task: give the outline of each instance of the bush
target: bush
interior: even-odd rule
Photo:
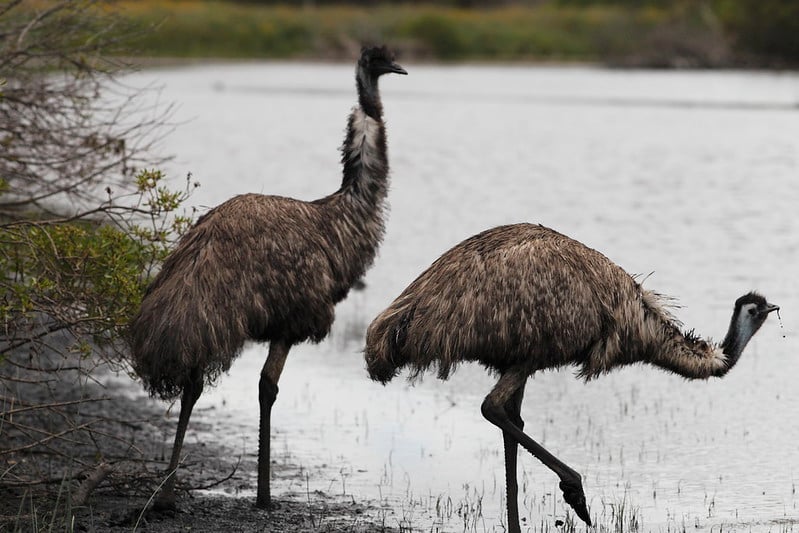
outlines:
[[[185,190],[170,191],[159,171],[140,168],[155,161],[150,149],[168,115],[168,109],[138,108],[139,93],[115,82],[120,65],[105,54],[122,52],[122,38],[134,33],[101,3],[88,0],[13,1],[0,7],[0,139],[0,389],[0,488],[21,487],[25,491],[54,487],[53,478],[67,484],[90,471],[108,474],[107,468],[94,468],[105,461],[105,443],[117,437],[100,429],[101,424],[81,418],[82,408],[105,395],[83,386],[95,379],[97,366],[108,364],[124,370],[127,359],[122,340],[129,317],[136,311],[151,274],[192,218],[179,212],[193,185],[188,180]],[[75,390],[76,396],[64,397],[64,390]]]

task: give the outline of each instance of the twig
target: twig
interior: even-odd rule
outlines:
[[[111,399],[107,397],[100,398],[87,398],[79,400],[60,402],[46,404],[32,405],[6,411],[0,411],[0,416],[8,416],[27,411],[60,407],[91,402],[106,401]]]
[[[6,455],[30,449],[44,444],[52,440],[62,437],[67,434],[86,428],[98,421],[94,420],[80,425],[73,428],[69,428],[58,433],[50,435],[49,436],[27,445],[7,450],[0,450],[0,455]]]
[[[84,506],[91,493],[114,469],[109,463],[101,463],[83,480],[74,493],[72,500],[72,504],[75,506]]]
[[[21,341],[6,344],[0,352],[0,356],[9,353],[15,349],[55,332],[77,325],[77,321],[73,323],[61,324],[52,324],[44,329],[44,330]]]
[[[147,501],[142,508],[133,527],[133,532],[136,532],[144,516],[145,512],[157,494],[171,477],[176,475],[176,473],[188,456],[187,455],[180,461],[175,469],[170,471],[161,481],[156,488],[150,495]]]
[[[236,464],[231,472],[225,477],[217,480],[211,483],[206,485],[194,486],[187,487],[188,489],[193,490],[207,490],[215,487],[231,479],[235,474],[240,464],[241,460],[241,456],[239,456]]]
[[[0,383],[5,381],[17,383],[38,384],[52,383],[58,381],[56,378],[42,379],[27,379],[15,377],[4,375],[0,375]]]

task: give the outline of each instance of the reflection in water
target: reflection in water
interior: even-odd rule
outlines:
[[[354,293],[339,306],[332,336],[319,345],[299,345],[290,354],[273,415],[273,450],[284,452],[284,462],[310,471],[308,478],[274,480],[275,493],[320,490],[388,501],[386,524],[449,531],[503,531],[504,482],[501,434],[480,415],[480,402],[496,380],[477,367],[462,366],[447,383],[428,376],[413,385],[398,379],[384,387],[368,381],[361,354],[365,326],[420,272],[448,247],[487,227],[518,221],[541,222],[603,252],[627,271],[651,275],[645,286],[680,298],[677,316],[703,335],[723,336],[735,297],[756,288],[782,307],[786,338],[772,318],[752,342],[739,364],[725,379],[691,383],[644,365],[626,368],[585,384],[575,379],[571,369],[537,374],[528,384],[523,410],[527,432],[582,474],[591,512],[601,521],[622,503],[640,514],[645,530],[727,530],[736,525],[743,531],[799,519],[796,490],[799,473],[797,314],[799,291],[797,286],[799,178],[799,76],[782,74],[613,71],[585,68],[465,67],[415,67],[401,84],[387,78],[382,85],[393,178],[387,236],[363,292]],[[345,117],[353,103],[350,66],[334,65],[253,64],[152,71],[138,75],[140,82],[155,79],[165,84],[163,97],[180,103],[179,118],[191,121],[172,135],[164,148],[178,157],[168,170],[177,180],[190,171],[203,184],[192,202],[212,206],[239,192],[260,192],[312,199],[339,187],[339,153]],[[226,433],[250,455],[257,452],[257,379],[267,348],[253,345],[200,403],[198,417],[218,417],[232,429]],[[554,475],[523,451],[519,454],[520,510],[531,526],[550,525],[566,514]],[[190,428],[187,439],[221,438],[219,434],[200,436]]]

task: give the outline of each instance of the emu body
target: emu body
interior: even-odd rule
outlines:
[[[523,432],[520,408],[527,379],[538,370],[574,365],[587,380],[622,365],[644,361],[694,380],[724,375],[737,361],[746,344],[776,307],[752,292],[737,299],[728,332],[721,345],[697,337],[691,332],[685,333],[667,309],[669,299],[643,288],[635,279],[598,252],[549,228],[526,223],[493,228],[470,238],[446,252],[403,291],[397,299],[370,324],[367,333],[365,356],[370,378],[386,383],[407,366],[414,375],[433,367],[444,380],[458,364],[474,360],[501,376],[481,406],[483,416],[503,431],[509,531],[519,533],[516,473],[516,453],[519,443],[559,476],[565,500],[589,526],[590,520],[580,476]]]
[[[269,486],[269,445],[271,409],[278,392],[278,382],[291,345],[304,341],[320,342],[328,333],[334,319],[334,308],[372,263],[384,232],[385,200],[388,189],[388,160],[378,83],[379,76],[389,72],[406,74],[385,48],[364,48],[356,69],[359,105],[352,110],[342,151],[343,177],[339,191],[311,203],[278,196],[247,194],[234,197],[208,212],[185,234],[147,290],[139,312],[129,326],[133,365],[150,393],[168,399],[181,396],[181,409],[167,479],[156,503],[161,507],[174,508],[175,475],[183,439],[192,408],[203,388],[228,369],[248,340],[270,342],[270,350],[259,381],[260,420],[257,506],[268,507],[272,501]]]

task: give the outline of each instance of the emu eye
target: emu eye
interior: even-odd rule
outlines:
[[[755,315],[757,311],[756,310],[755,308],[750,308],[748,311],[749,314],[753,316]]]

